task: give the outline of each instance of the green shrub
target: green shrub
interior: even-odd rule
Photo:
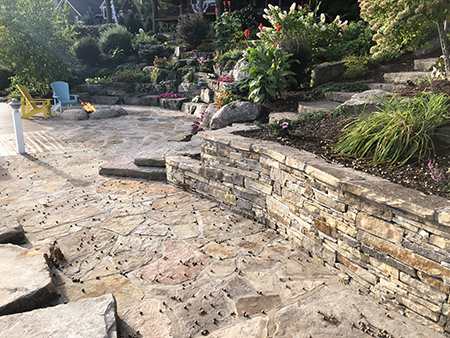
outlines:
[[[11,82],[9,78],[15,74],[9,69],[4,67],[2,67],[0,65],[0,90],[3,90],[7,88],[11,85]]]
[[[290,70],[295,73],[296,84],[300,84],[304,83],[307,77],[307,69],[311,66],[312,60],[311,47],[307,38],[300,33],[294,34],[286,33],[280,41],[279,45],[282,51],[289,54],[292,54],[291,59],[297,60],[298,62],[292,64]]]
[[[345,63],[346,69],[343,74],[343,79],[351,79],[351,80],[364,78],[365,76],[369,74],[372,64],[373,64],[371,56],[348,56],[343,60]]]
[[[220,65],[224,65],[226,64],[231,60],[232,60],[236,61],[242,58],[243,50],[238,48],[233,49],[229,50],[220,56],[217,61]]]
[[[239,79],[239,80],[228,83],[225,85],[225,89],[235,95],[246,96],[247,96],[248,92],[249,92],[248,85],[250,83],[251,79],[249,76],[245,76]]]
[[[84,37],[77,42],[74,47],[74,51],[77,58],[81,63],[89,65],[94,66],[98,63],[101,53],[100,49],[98,45],[97,40],[91,37]]]
[[[128,62],[130,63],[125,63],[121,64],[116,67],[116,71],[131,71],[138,72],[140,71],[142,67],[134,62]]]
[[[108,80],[112,82],[133,82],[144,83],[148,83],[152,82],[151,78],[152,77],[142,72],[138,72],[131,70],[119,70],[114,73],[114,74],[110,76]]]
[[[139,18],[138,18],[133,14],[135,13],[129,13],[126,17],[124,21],[124,25],[131,33],[136,34],[138,33],[140,28],[142,28],[142,23]]]
[[[114,51],[122,50],[124,54],[130,53],[132,49],[132,45],[131,43],[133,36],[126,28],[122,26],[118,26],[114,25],[113,27],[104,31],[100,32],[99,46],[101,50],[104,54],[109,55]]]
[[[110,69],[106,68],[102,68],[96,72],[95,76],[101,78],[107,77],[113,74],[114,72]]]
[[[334,147],[334,151],[340,154],[367,160],[371,165],[387,163],[393,166],[402,166],[410,160],[420,160],[434,154],[433,136],[437,133],[438,128],[448,123],[450,116],[449,110],[450,106],[448,97],[444,94],[424,94],[420,97],[412,98],[401,98],[381,99],[381,112],[373,113],[365,117],[359,117],[355,119],[346,127],[344,132]]]
[[[194,70],[189,70],[185,76],[184,75],[183,81],[188,83],[192,83],[195,82],[195,74]]]
[[[285,92],[284,87],[287,81],[296,82],[292,75],[296,74],[289,70],[290,66],[294,60],[288,59],[291,55],[283,52],[281,49],[272,45],[260,45],[255,48],[249,48],[247,51],[247,59],[252,66],[241,70],[248,71],[252,81],[248,84],[250,93],[249,97],[253,102],[262,103],[273,101],[281,92]]]
[[[148,34],[145,31],[141,30],[140,29],[139,33],[134,36],[132,41],[132,45],[134,49],[138,50],[141,43],[149,44],[149,45],[153,44],[154,45],[158,44],[158,40],[156,39],[154,35]]]
[[[198,15],[194,14],[189,14],[191,15],[182,16],[179,20],[176,30],[176,36],[179,41],[184,44],[188,46],[188,48],[193,49],[200,45],[201,43],[207,35],[210,29],[210,24],[202,17]]]
[[[170,56],[171,53],[165,45],[163,45],[159,44],[155,45],[152,43],[143,43],[139,44],[139,49],[138,53],[140,58],[145,61],[151,63],[153,63],[155,56],[157,56],[161,58]]]

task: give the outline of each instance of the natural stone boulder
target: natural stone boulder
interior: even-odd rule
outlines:
[[[119,106],[115,105],[110,108],[110,109],[115,111],[120,115],[118,116],[128,115],[128,112],[123,108]]]
[[[204,103],[186,102],[184,104],[183,102],[181,109],[183,112],[184,113],[193,115],[198,118],[200,118],[201,114],[208,106],[208,105]]]
[[[24,231],[21,225],[17,221],[17,220],[10,215],[10,213],[2,208],[0,211],[0,243],[16,243],[21,241],[24,237]]]
[[[233,123],[238,122],[251,122],[258,118],[261,114],[262,106],[259,104],[248,102],[233,102],[226,105],[216,112],[212,117],[209,126],[212,130],[223,128]]]
[[[159,99],[160,105],[163,108],[173,110],[181,110],[182,105],[185,101],[186,103],[188,99],[184,98],[178,98],[176,99]]]
[[[108,294],[95,298],[89,298],[63,305],[16,314],[0,317],[0,337],[19,338],[58,338],[62,337],[83,338],[87,337],[116,338],[118,334],[116,320],[117,320],[115,299],[112,294]]]
[[[91,96],[91,103],[96,104],[109,105],[109,106],[117,104],[119,102],[120,98],[119,96],[99,96],[95,95],[97,96]]]
[[[188,83],[182,82],[178,87],[178,92],[179,94],[183,94],[186,97],[194,97],[201,94],[201,88],[198,84],[194,83]]]
[[[233,75],[233,76],[236,81],[241,79],[244,77],[249,75],[249,72],[242,72],[241,70],[250,66],[252,65],[247,61],[244,59],[242,59],[238,61],[231,71],[229,75]]]
[[[206,103],[210,103],[214,101],[214,91],[208,88],[202,88],[201,91],[200,97],[202,101]]]
[[[150,106],[158,106],[158,100],[156,95],[149,95],[143,94],[145,95],[129,95],[122,97],[123,103],[127,105],[131,105]]]
[[[89,117],[87,112],[81,109],[67,109],[61,114],[61,118],[68,120],[87,120],[88,118]]]
[[[115,109],[105,108],[101,108],[103,109],[99,109],[94,112],[90,114],[89,118],[92,119],[103,119],[108,118],[119,117],[119,113]]]
[[[15,245],[9,244],[0,244],[0,251],[0,316],[10,314],[27,311],[46,306],[53,300],[56,294],[55,288],[52,282],[49,269],[43,254],[36,251],[27,250]],[[0,332],[4,331],[0,328]]]
[[[346,113],[353,115],[360,115],[361,113],[368,114],[373,112],[378,111],[383,108],[383,104],[381,98],[390,96],[393,94],[388,92],[380,90],[369,90],[360,93],[354,94],[351,99],[345,102],[338,107]]]
[[[209,104],[204,111],[205,112],[203,118],[203,124],[205,127],[209,127],[211,121],[213,116],[219,109],[216,105],[217,104]]]
[[[312,71],[311,76],[311,87],[314,87],[324,83],[329,82],[343,74],[346,68],[345,64],[342,60],[337,62],[333,62],[320,65],[316,66]]]

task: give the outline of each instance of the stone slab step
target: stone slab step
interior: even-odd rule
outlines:
[[[44,254],[33,250],[28,250],[12,244],[0,244],[0,316],[33,310],[34,309],[47,306],[56,296],[56,290],[52,282],[50,272]],[[0,332],[4,331],[0,328]]]
[[[24,238],[24,231],[22,227],[15,218],[11,216],[9,212],[2,208],[0,208],[0,244],[13,243],[17,243],[21,242]]]
[[[298,107],[298,113],[302,114],[307,113],[311,113],[319,111],[328,111],[326,112],[332,111],[337,108],[340,104],[340,102],[330,101],[317,101],[315,102],[299,102]]]
[[[96,298],[89,298],[67,304],[63,304],[48,308],[10,315],[0,317],[0,338],[58,338],[62,337],[81,338],[91,337],[114,338],[118,337],[116,307],[116,302],[112,294],[107,294]]]
[[[431,79],[431,72],[399,72],[397,73],[385,73],[383,77],[386,82],[394,84],[406,84],[407,81],[410,80],[414,82],[418,80],[422,80]]]
[[[138,178],[150,180],[161,181],[166,181],[166,173],[165,168],[161,167],[148,167],[138,166],[134,163],[134,159],[136,155],[136,152],[131,152],[133,153],[126,154],[116,159],[101,166],[99,172],[100,175],[114,176],[127,177]]]
[[[190,139],[190,141],[186,142],[181,142],[165,141],[152,146],[144,150],[137,154],[134,160],[134,164],[138,166],[163,167],[165,168],[165,160],[164,160],[166,156],[199,156],[201,152],[201,139],[195,136]]]
[[[350,99],[353,95],[359,93],[357,92],[344,92],[340,91],[342,92],[325,92],[324,94],[324,98],[329,101],[334,101],[343,103],[344,102]]]
[[[405,86],[403,85],[405,84],[400,85],[396,85],[389,83],[367,83],[367,84],[371,91],[372,90],[380,90],[394,92],[397,88]]]
[[[271,123],[282,120],[282,119],[293,120],[300,118],[298,113],[290,112],[274,112],[276,113],[271,113],[269,116],[269,123]]]
[[[422,59],[414,60],[414,70],[418,71],[422,71],[427,72],[432,71],[433,67],[436,63],[438,60],[438,58],[429,58],[425,59]]]

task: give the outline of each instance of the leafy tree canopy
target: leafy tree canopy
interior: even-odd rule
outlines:
[[[52,0],[0,0],[0,63],[14,70],[13,84],[18,83],[29,86],[43,94],[48,91],[50,83],[57,80],[67,80],[70,74],[69,65],[71,58],[69,50],[73,43],[74,34],[67,23],[62,12],[56,9]]]

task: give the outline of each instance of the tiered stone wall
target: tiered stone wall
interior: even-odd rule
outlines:
[[[211,132],[204,132],[199,135],[203,140],[201,161],[185,157],[166,157],[167,176],[169,181],[197,193],[216,199],[231,209],[272,227],[305,249],[318,261],[337,273],[343,282],[355,286],[360,292],[371,294],[382,302],[418,322],[438,332],[450,331],[449,313],[450,269],[450,201],[436,196],[429,196],[370,175],[327,162],[310,153],[270,142],[251,139],[229,134],[229,128]]]

